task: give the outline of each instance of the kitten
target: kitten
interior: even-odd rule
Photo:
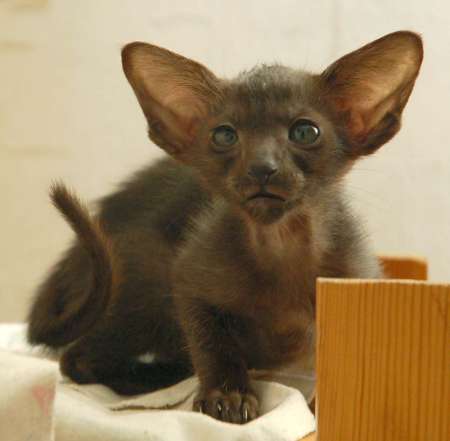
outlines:
[[[359,157],[373,153],[399,131],[401,115],[419,71],[423,54],[421,39],[414,33],[403,31],[387,35],[341,58],[319,75],[277,65],[256,67],[232,80],[221,80],[202,65],[156,46],[138,42],[127,45],[122,52],[124,70],[147,119],[149,137],[170,155],[140,172],[115,193],[101,200],[98,217],[93,220],[79,202],[60,185],[51,192],[54,201],[80,237],[41,285],[29,314],[29,342],[63,349],[61,371],[78,383],[100,382],[123,394],[141,393],[170,385],[196,372],[201,383],[194,408],[224,421],[243,423],[258,416],[258,400],[249,384],[248,369],[277,368],[309,358],[314,348],[315,281],[318,276],[372,278],[383,275],[376,258],[366,244],[359,223],[347,205],[341,180]],[[151,365],[137,361],[137,355],[151,351],[156,357]]]

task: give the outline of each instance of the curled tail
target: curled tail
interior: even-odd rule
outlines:
[[[69,224],[80,241],[56,267],[41,287],[32,306],[28,319],[28,341],[32,344],[42,344],[55,348],[63,346],[75,340],[87,332],[95,323],[106,309],[109,301],[117,285],[120,274],[119,266],[113,252],[112,242],[105,234],[98,219],[91,217],[88,210],[75,195],[68,190],[63,184],[59,183],[51,187],[50,196],[53,203]]]

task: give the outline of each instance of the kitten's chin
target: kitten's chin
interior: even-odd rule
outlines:
[[[246,201],[244,207],[243,207],[249,217],[255,222],[265,225],[270,225],[282,219],[288,209],[287,206],[286,201],[278,199],[264,198],[257,198]]]

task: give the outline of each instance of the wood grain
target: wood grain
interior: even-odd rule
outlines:
[[[317,359],[317,402],[318,434],[320,441],[449,441],[450,368],[449,323],[450,286],[411,281],[382,281],[319,279],[317,289],[318,330]]]
[[[380,260],[385,272],[386,278],[391,279],[403,279],[422,280],[426,280],[428,275],[428,265],[426,260],[420,257],[406,256],[380,256]],[[317,437],[316,433],[312,433],[300,441],[316,441]]]

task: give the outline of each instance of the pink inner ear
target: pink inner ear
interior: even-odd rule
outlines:
[[[140,90],[140,101],[150,125],[152,121],[158,121],[165,130],[159,134],[163,135],[172,147],[183,145],[192,141],[197,130],[199,121],[205,117],[207,113],[207,105],[204,101],[201,96],[197,96],[193,91],[194,86],[187,81],[173,75],[166,78],[159,77],[152,72],[146,72],[142,82],[142,87]]]
[[[344,84],[338,96],[331,97],[334,109],[338,113],[345,116],[344,120],[348,131],[350,135],[355,141],[360,142],[364,141],[369,134],[383,119],[388,112],[400,114],[405,104],[414,83],[410,80],[408,83],[405,78],[400,78],[394,74],[383,76],[383,72],[377,74],[371,71],[365,73],[367,78],[354,80],[348,79],[348,82]]]
[[[363,118],[361,113],[353,110],[350,110],[349,114],[348,129],[353,135],[356,138],[361,139],[365,138],[367,130],[366,129],[366,125]]]
[[[211,99],[208,95],[213,91],[208,89],[207,80],[214,76],[202,66],[190,60],[184,59],[180,61],[181,56],[168,55],[161,57],[159,52],[155,60],[150,54],[145,54],[145,60],[137,74],[149,101],[153,100],[160,106],[176,116],[175,120],[181,125],[181,129],[192,128],[192,121],[204,117],[207,112],[206,100]]]
[[[162,105],[169,108],[183,107],[183,103],[186,104],[190,102],[195,102],[196,97],[191,93],[184,87],[173,84],[164,84],[159,91],[155,91],[155,98],[159,98]]]
[[[347,130],[351,133],[353,137],[357,138],[364,137],[366,125],[364,120],[363,113],[363,109],[360,108],[354,105],[356,104],[351,102],[351,98],[337,98],[333,100],[334,106],[337,113],[346,115],[346,124]]]
[[[389,114],[394,114],[399,118],[411,92],[421,64],[423,52],[420,37],[407,31],[400,31],[381,38],[343,57],[330,66],[322,75],[327,84],[327,95],[329,102],[347,128],[349,137],[357,142],[363,141],[376,130]]]
[[[185,149],[192,140],[201,120],[207,115],[212,102],[216,100],[220,93],[219,80],[208,70],[198,63],[166,50],[149,44],[136,42],[126,46],[122,52],[124,70],[130,83],[134,90],[147,119],[149,124],[149,133],[152,139],[163,148],[172,153]]]
[[[187,140],[191,140],[194,136],[200,120],[205,114],[205,109],[194,100],[190,101],[186,100],[181,94],[167,96],[163,105],[175,116],[175,123],[178,127],[169,124],[169,128],[176,131],[180,131]]]

